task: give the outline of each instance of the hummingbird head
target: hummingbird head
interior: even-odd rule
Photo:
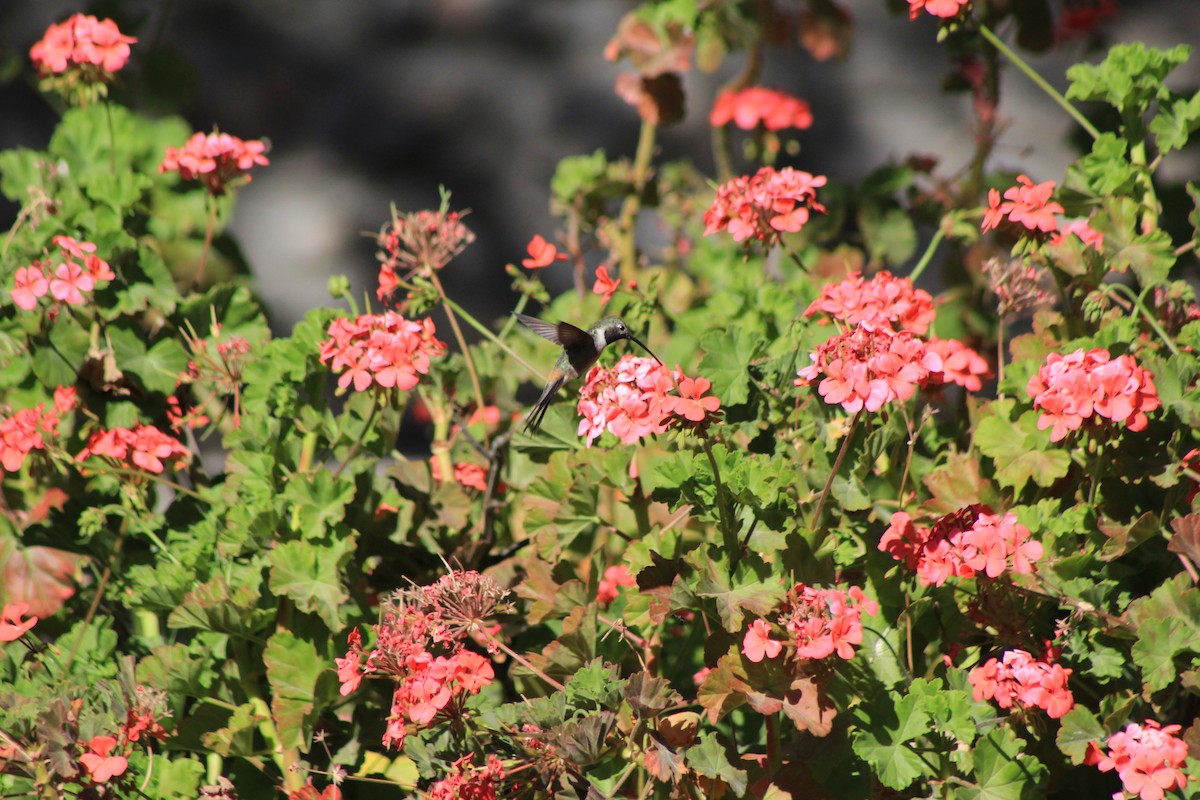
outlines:
[[[661,360],[643,343],[632,334],[624,321],[618,317],[610,316],[602,319],[595,324],[591,330],[598,352],[609,344],[623,339],[627,339],[637,344],[661,364]]]

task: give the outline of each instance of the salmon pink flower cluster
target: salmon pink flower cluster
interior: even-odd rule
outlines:
[[[488,577],[473,571],[451,573],[432,585],[398,591],[385,602],[381,623],[373,626],[376,641],[372,650],[363,649],[361,633],[355,628],[348,637],[349,651],[344,658],[335,659],[343,697],[357,690],[364,676],[377,675],[396,682],[388,723],[383,738],[384,746],[402,746],[410,725],[428,726],[438,715],[452,716],[461,714],[462,703],[494,680],[493,666],[485,657],[464,647],[465,638],[495,629],[487,622],[492,616],[509,611],[507,592]]]
[[[352,321],[345,318],[334,319],[327,331],[330,338],[323,342],[320,349],[320,362],[327,363],[335,374],[340,374],[338,385],[342,389],[352,386],[357,391],[364,391],[374,385],[387,389],[409,390],[416,386],[420,375],[428,373],[432,358],[442,355],[447,345],[434,337],[435,329],[432,319],[426,318],[420,322],[408,320],[396,312],[387,311],[378,315],[361,315]]]
[[[30,58],[41,76],[63,75],[71,70],[84,83],[107,82],[127,64],[131,51],[130,45],[137,42],[136,38],[122,34],[115,22],[110,19],[99,20],[95,17],[78,13],[61,23],[50,25],[41,40],[34,44],[30,51]]]
[[[461,221],[467,212],[450,211],[444,206],[437,211],[425,210],[401,214],[393,206],[391,222],[386,223],[376,238],[379,249],[377,257],[381,264],[377,297],[382,300],[392,297],[399,287],[400,276],[417,271],[428,273],[441,269],[475,240],[475,234]]]
[[[674,387],[670,370],[652,358],[626,354],[611,369],[596,365],[588,372],[577,406],[581,418],[577,435],[586,436],[588,447],[607,429],[626,444],[632,444],[649,435],[665,432],[667,421],[661,407],[662,401]]]
[[[1035,185],[1027,175],[1018,175],[1018,185],[1004,191],[1002,202],[1000,192],[995,189],[989,189],[989,207],[984,217],[982,228],[985,232],[998,226],[1006,219],[1033,231],[1048,233],[1055,231],[1058,227],[1057,215],[1064,212],[1063,206],[1051,199],[1055,186],[1054,180]]]
[[[176,170],[184,181],[199,180],[212,195],[221,195],[235,180],[244,178],[246,183],[252,179],[249,172],[253,167],[270,164],[265,155],[266,145],[262,140],[244,140],[231,135],[215,131],[208,134],[197,132],[180,148],[168,147],[159,168],[160,174]]]
[[[29,610],[29,603],[16,603],[6,604],[0,612],[0,642],[9,642],[16,641],[35,626],[39,618],[35,616],[31,616],[26,619],[22,620]]]
[[[696,378],[680,377],[678,383],[679,395],[668,395],[660,400],[659,409],[663,415],[673,415],[684,419],[691,423],[701,423],[720,409],[720,399],[714,396],[706,394],[712,385],[710,381],[701,377]]]
[[[971,392],[979,392],[982,388],[982,382],[993,375],[986,359],[973,349],[954,339],[946,340],[934,338],[927,341],[927,348],[939,357],[942,363],[941,378],[943,383],[953,383]]]
[[[178,469],[189,457],[189,451],[178,440],[155,427],[140,424],[133,429],[119,428],[98,431],[91,436],[86,446],[75,458],[81,463],[94,456],[107,458],[155,474],[162,474],[169,462],[173,469]]]
[[[971,0],[908,0],[910,19],[916,19],[922,10],[933,16],[941,18],[949,18],[957,16],[963,7],[968,4]]]
[[[914,287],[911,279],[894,276],[884,269],[868,280],[856,271],[840,282],[825,285],[819,297],[809,305],[805,312],[807,318],[822,312],[849,326],[861,325],[871,331],[881,328],[908,331],[917,335],[925,334],[936,315],[933,298],[925,291]]]
[[[17,271],[10,295],[15,305],[25,310],[33,310],[41,298],[50,295],[54,300],[67,305],[80,305],[86,301],[84,293],[91,292],[100,283],[113,280],[115,276],[108,263],[96,256],[96,244],[85,241],[81,242],[69,236],[55,236],[52,241],[58,251]]]
[[[909,331],[894,332],[886,326],[872,330],[860,323],[857,328],[823,342],[811,356],[813,364],[798,371],[797,386],[808,386],[820,375],[824,375],[817,389],[826,403],[841,406],[848,412],[877,411],[892,400],[908,400],[919,386],[923,386],[930,380],[939,381],[943,365],[938,355]]]
[[[1042,412],[1038,420],[1039,431],[1051,428],[1051,442],[1061,441],[1071,431],[1079,430],[1085,421],[1103,418],[1115,423],[1124,422],[1131,432],[1143,430],[1148,424],[1147,414],[1161,406],[1152,374],[1127,354],[1114,359],[1106,349],[1096,348],[1088,351],[1081,349],[1065,356],[1055,353],[1049,355],[1046,362],[1028,382],[1027,391],[1035,408]]]
[[[1089,226],[1088,219],[1076,219],[1063,224],[1058,230],[1052,233],[1049,241],[1052,246],[1060,246],[1066,243],[1066,237],[1073,235],[1081,241],[1084,247],[1090,246],[1098,253],[1103,253],[1104,235]]]
[[[740,129],[750,131],[761,125],[767,130],[776,131],[789,128],[808,129],[813,123],[813,117],[808,102],[780,91],[758,86],[753,86],[738,90],[726,90],[716,98],[708,120],[713,127],[720,127],[732,122]]]
[[[1176,735],[1182,730],[1179,724],[1162,726],[1156,721],[1146,720],[1144,725],[1131,723],[1108,739],[1106,754],[1094,742],[1089,744],[1084,762],[1106,772],[1115,770],[1122,781],[1124,791],[1143,800],[1161,800],[1166,792],[1187,787],[1188,777],[1182,770],[1188,756],[1188,747],[1185,741]]]
[[[452,774],[434,783],[424,795],[427,800],[494,800],[503,794],[499,791],[506,774],[505,767],[498,757],[488,753],[486,766],[476,767],[471,764],[471,756],[465,756],[454,762]]]
[[[606,606],[616,600],[622,587],[636,587],[636,579],[624,564],[608,566],[598,584],[596,599],[598,604]]]
[[[704,214],[705,235],[710,235],[727,229],[737,243],[752,237],[772,244],[785,232],[797,232],[807,223],[812,212],[824,212],[826,208],[816,201],[816,189],[826,184],[827,178],[788,167],[777,170],[771,167],[763,167],[753,176],[740,176],[720,186],[713,204]]]
[[[596,278],[592,288],[593,293],[602,296],[602,303],[607,305],[621,284],[621,279],[611,276],[606,265],[602,265],[596,269]]]
[[[0,467],[11,474],[20,470],[29,454],[35,450],[43,450],[46,446],[46,439],[57,435],[58,427],[62,417],[74,409],[77,403],[76,390],[72,387],[57,387],[53,403],[49,409],[42,403],[33,408],[18,410],[8,417],[0,420]]]
[[[91,780],[97,783],[104,783],[115,777],[123,776],[128,766],[128,759],[124,756],[109,754],[119,741],[113,736],[95,736],[87,744],[87,751],[80,756],[80,760]]]
[[[1067,684],[1071,669],[1037,660],[1028,652],[1018,649],[1003,652],[1002,659],[992,658],[970,672],[968,678],[973,688],[973,696],[976,701],[992,700],[1002,709],[1016,708],[1020,709],[1041,708],[1053,719],[1060,719],[1075,706],[1073,696]]]
[[[527,246],[528,257],[522,260],[522,266],[528,269],[541,269],[549,266],[558,260],[567,260],[567,254],[559,253],[556,246],[548,242],[540,235],[535,235],[530,241]]]
[[[863,636],[861,620],[863,613],[874,617],[879,611],[878,604],[864,594],[861,588],[854,586],[845,591],[836,588],[819,589],[798,582],[787,594],[777,621],[787,631],[796,659],[822,659],[835,654],[845,660],[853,658],[856,646],[862,644]],[[762,643],[765,652],[769,653],[770,644]]]
[[[878,545],[879,550],[890,553],[896,560],[904,562],[909,570],[915,571],[922,585],[941,586],[949,577],[972,578],[982,574],[994,579],[1007,570],[1017,574],[1028,574],[1036,570],[1035,564],[1044,554],[1043,547],[1011,512],[1001,515],[993,513],[988,506],[975,504],[939,518],[931,528],[917,528],[907,512],[895,512]]]

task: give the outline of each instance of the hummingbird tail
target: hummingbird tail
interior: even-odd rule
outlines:
[[[541,396],[527,416],[523,431],[528,434],[536,433],[539,429],[548,406],[552,403],[558,391],[565,379],[561,377],[547,385]]]

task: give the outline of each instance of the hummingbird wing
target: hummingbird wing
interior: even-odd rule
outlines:
[[[584,344],[592,342],[592,337],[585,331],[567,322],[551,323],[524,314],[514,313],[515,317],[522,323],[540,336],[565,349],[569,349]]]

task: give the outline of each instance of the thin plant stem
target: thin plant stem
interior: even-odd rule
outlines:
[[[810,528],[816,531],[821,519],[822,513],[834,480],[840,469],[865,409],[860,409],[855,415],[851,423],[850,428],[845,437],[817,503],[810,524]],[[820,540],[814,543],[814,551]]]
[[[521,655],[507,646],[504,642],[489,634],[485,631],[479,631],[493,644],[510,657],[543,680],[556,690],[560,691],[564,689],[564,685],[541,670],[537,669]]]
[[[1145,292],[1154,287],[1148,287],[1141,295],[1135,295],[1132,290],[1123,284],[1117,283],[1107,284],[1109,291],[1115,291],[1123,293],[1135,306],[1148,324],[1161,339],[1174,356],[1179,356],[1180,352],[1172,339],[1145,306],[1143,301]]]
[[[198,288],[203,285],[206,275],[206,266],[214,234],[218,205],[216,198],[210,193],[206,193],[206,200],[209,205],[209,213],[201,256],[193,280],[193,285]]]
[[[1091,122],[1062,95],[1047,82],[985,25],[981,25],[979,29],[982,36],[990,43],[1042,90],[1070,116],[1094,139],[1099,138],[1100,133]]]
[[[110,103],[106,97],[103,103],[105,112],[110,148],[109,158],[110,162],[110,170],[116,176],[116,162],[115,135]]]
[[[637,264],[636,229],[636,220],[640,205],[641,195],[649,175],[655,144],[657,127],[654,123],[643,121],[640,129],[638,143],[633,165],[632,178],[632,192],[625,198],[620,217],[619,223],[622,239],[620,247],[621,259],[619,270],[621,278],[627,282],[633,279]]]
[[[720,524],[723,540],[731,560],[731,565],[735,567],[739,559],[739,548],[729,515],[728,501],[720,475],[720,471],[707,434],[702,434],[701,441],[713,473]]]
[[[1003,399],[1004,396],[1002,386],[1005,360],[1004,341],[1005,329],[1003,316],[997,328],[997,389],[998,399]]]
[[[476,407],[481,409],[485,406],[485,402],[478,376],[474,363],[461,329],[454,309],[450,304],[445,303],[446,312],[453,332],[463,354],[475,396]],[[434,269],[429,274],[432,283],[443,301],[447,300],[447,294]]]
[[[126,533],[128,520],[124,519],[122,523],[118,535],[96,588],[93,598],[86,613],[78,634],[67,655],[63,667],[64,676],[69,670],[72,665],[84,633],[94,617],[112,573],[114,564],[124,542]]]
[[[938,227],[921,258],[915,266],[909,276],[910,280],[915,283],[930,263],[936,251],[946,234],[945,221],[943,221]]]
[[[370,430],[380,406],[380,392],[374,392],[372,406],[368,416],[346,455],[333,472],[333,477],[337,478],[357,453],[368,430]]]
[[[176,482],[156,474],[137,469],[131,469],[105,464],[99,461],[89,465],[89,469],[94,469],[98,463],[103,465],[97,471],[120,476],[145,478],[168,487],[177,492],[207,503],[209,501],[203,495]]]
[[[521,357],[491,331],[456,303],[448,298],[443,298],[446,305],[455,309],[469,325],[498,347],[537,378],[541,380],[545,380],[545,373],[537,368]]]

